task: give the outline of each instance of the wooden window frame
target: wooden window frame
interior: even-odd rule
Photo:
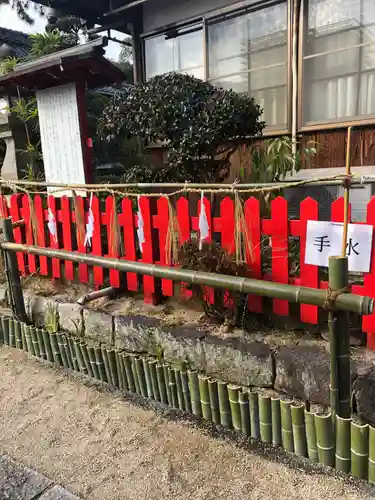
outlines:
[[[300,16],[298,30],[299,30],[298,41],[298,70],[297,107],[297,120],[298,132],[313,132],[319,130],[331,130],[347,128],[350,126],[370,126],[375,124],[375,115],[370,115],[366,118],[353,117],[353,120],[344,119],[328,120],[305,124],[303,120],[303,109],[304,103],[303,99],[304,95],[304,52],[306,45],[306,38],[308,31],[308,16],[309,0],[298,0],[300,3]],[[349,50],[356,47],[347,47],[341,50]],[[332,51],[327,51],[327,54],[337,52],[334,50]]]

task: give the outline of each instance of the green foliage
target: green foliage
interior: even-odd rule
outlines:
[[[103,113],[101,123],[101,129],[105,136],[137,137],[147,145],[160,142],[166,145],[167,153],[161,174],[164,180],[175,181],[222,181],[228,173],[230,166],[230,157],[238,145],[247,138],[261,134],[264,124],[260,119],[261,110],[251,97],[228,90],[221,89],[186,74],[171,73],[154,77],[146,82],[129,88],[117,95]]]
[[[33,34],[29,35],[30,49],[27,58],[29,59],[33,59],[59,51],[77,45],[77,40],[74,34],[67,33],[63,33],[56,29],[50,32]]]
[[[18,59],[14,57],[8,57],[0,61],[0,76],[6,75],[7,74],[14,70],[15,65],[18,63]]]

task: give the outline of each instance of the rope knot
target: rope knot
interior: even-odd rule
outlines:
[[[323,309],[326,311],[330,311],[334,309],[334,306],[337,299],[341,294],[346,293],[351,293],[352,289],[352,285],[350,284],[347,286],[337,290],[332,290],[329,286],[326,290],[326,297],[325,301],[323,305]]]

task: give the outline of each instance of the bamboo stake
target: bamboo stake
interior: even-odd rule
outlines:
[[[67,356],[66,354],[65,343],[64,335],[60,333],[57,333],[57,338],[58,346],[62,363],[65,369],[69,369],[70,368]],[[44,343],[42,334],[39,334],[40,329],[37,329],[38,340],[39,342],[40,357],[44,358],[45,356],[44,347]]]
[[[305,409],[305,425],[306,429],[307,449],[309,459],[314,462],[318,462],[319,458],[318,459],[318,454],[316,434],[314,416],[314,414]]]
[[[99,378],[102,382],[106,383],[107,381],[102,353],[101,348],[97,346],[97,347],[94,348],[95,356],[96,363],[98,368]]]
[[[281,400],[280,403],[281,416],[282,436],[282,444],[285,450],[292,453],[294,452],[294,447],[293,432],[291,410],[291,401],[285,400]]]
[[[116,361],[116,351],[113,349],[106,348],[108,360],[111,380],[114,387],[119,387],[119,379]],[[121,370],[123,371],[125,370],[124,365]],[[123,361],[121,358],[122,364],[123,365]],[[129,390],[128,386],[126,390]]]
[[[307,450],[306,435],[304,417],[304,405],[299,405],[293,404],[291,407],[292,424],[294,445],[295,453],[298,456],[307,457]]]
[[[3,317],[1,317],[0,320],[0,343],[4,343],[4,334],[3,321]],[[23,323],[22,326],[21,328],[23,328]]]
[[[202,415],[205,420],[212,421],[212,415],[211,410],[209,393],[208,384],[208,377],[200,373],[198,377],[199,381],[199,385],[200,401],[202,411]]]
[[[227,389],[228,387],[228,395],[231,412],[233,427],[236,432],[242,431],[242,427],[241,414],[239,402],[239,393],[240,387],[232,384],[228,384]]]
[[[334,432],[332,418],[332,414],[326,415],[319,415],[315,414],[314,417],[317,441],[318,454],[319,460],[322,464],[334,467],[335,462],[334,455],[335,444],[334,441]]]
[[[145,376],[147,391],[147,397],[151,399],[153,399],[153,391],[151,373],[149,365],[149,359],[147,358],[143,358],[143,365]]]
[[[369,428],[368,424],[364,425],[358,425],[352,422],[351,423],[351,471],[352,475],[358,478],[363,479],[367,479],[368,475],[368,467],[369,445]]]
[[[26,323],[22,323],[21,326],[21,331],[22,339],[23,349],[27,352],[26,334]]]
[[[187,375],[188,373],[189,389],[191,399],[192,413],[198,417],[202,417],[202,413],[201,398],[199,389],[198,372],[194,370],[188,370]]]
[[[174,368],[177,391],[178,403],[178,407],[181,411],[185,411],[184,399],[182,387],[181,376],[180,371],[178,368]]]
[[[69,365],[70,369],[73,370],[75,369],[72,356],[72,352],[70,342],[70,338],[66,336],[65,337],[65,350]],[[43,332],[42,333],[43,335]]]
[[[14,320],[15,319],[11,318],[9,320],[9,346],[11,347],[15,347],[16,343],[15,342],[15,333]]]
[[[180,371],[182,390],[183,394],[185,411],[189,413],[193,412],[192,411],[190,397],[189,385],[188,376],[186,371]]]
[[[273,446],[281,446],[282,442],[281,421],[281,416],[280,399],[276,397],[271,397],[272,422],[272,442]]]
[[[137,374],[137,378],[139,382],[140,394],[141,392],[142,397],[148,398],[147,397],[148,393],[147,392],[147,388],[144,370],[143,366],[143,362],[142,358],[138,357],[136,358],[135,359],[135,365]]]
[[[116,367],[116,371],[118,375],[118,386],[121,391],[125,390],[125,386],[124,382],[125,378],[123,375],[123,369],[125,372],[125,367],[124,358],[121,352],[120,351],[116,351],[115,356],[116,354],[115,361]],[[131,373],[132,381],[134,380],[134,379],[131,366],[131,362],[129,358],[127,356],[127,361],[129,364],[128,370],[129,369]],[[134,390],[130,392],[135,392],[135,390]]]
[[[88,355],[91,368],[93,375],[94,378],[98,379],[100,378],[99,375],[98,367],[96,361],[95,355],[95,351],[93,346],[87,346]],[[74,364],[74,360],[73,358],[73,362]]]
[[[80,346],[79,340],[76,338],[73,339],[73,343],[76,359],[78,364],[78,368],[80,372],[86,375],[87,375],[87,370],[82,353]]]
[[[86,370],[87,375],[92,378],[93,378],[94,373],[93,375],[92,367],[89,356],[88,351],[87,344],[83,339],[80,344],[80,348]]]
[[[49,334],[47,330],[43,329],[42,332],[44,344],[44,347],[46,355],[47,361],[52,362],[53,362],[53,356],[52,349],[51,347]],[[28,351],[29,349],[29,343],[28,345]],[[26,332],[27,334],[27,329]],[[26,340],[27,342],[27,337]]]
[[[375,428],[371,426],[369,428],[369,454],[368,475],[368,479],[370,483],[375,484]]]
[[[348,233],[349,213],[349,206],[350,188],[348,184],[346,184],[344,190],[344,222],[343,229],[342,252],[342,257],[346,257],[347,237]],[[346,162],[345,175],[349,177],[351,173],[351,168],[350,164],[351,160],[351,141],[352,127],[348,127],[347,136]]]
[[[351,419],[344,419],[336,415],[336,443],[335,462],[335,466],[337,470],[344,472],[349,473],[351,469]]]
[[[179,407],[177,391],[177,386],[175,372],[173,368],[169,366],[168,371],[168,377],[170,390],[171,398],[172,402],[171,403],[172,408],[177,408]]]
[[[222,381],[217,381],[219,405],[220,418],[221,425],[226,428],[231,428],[232,424],[231,413],[228,394],[228,390],[227,383]]]
[[[166,383],[164,375],[164,370],[163,365],[162,365],[158,363],[156,365],[156,372],[159,391],[160,397],[161,402],[166,405],[168,404],[168,401],[166,387]]]
[[[23,348],[22,339],[21,328],[21,324],[19,321],[15,321],[14,325],[15,337],[15,344],[17,349],[21,349]],[[0,337],[0,341],[1,343],[1,339]]]
[[[350,333],[349,316],[347,312],[343,311],[330,311],[329,313],[331,344],[332,352],[330,352],[331,366],[331,382],[332,412],[333,416],[336,411],[341,418],[350,418],[351,414],[350,401],[351,380],[350,365]],[[333,292],[347,288],[349,282],[348,275],[348,257],[329,257],[329,284],[330,288]],[[334,365],[336,365],[336,369],[334,372]]]
[[[117,373],[118,379],[119,380],[121,380],[122,386],[124,391],[130,392],[130,389],[128,379],[125,368],[125,358],[126,354],[124,352],[120,352],[119,355],[119,359],[120,361],[119,366],[119,370],[121,370]]]
[[[106,347],[103,345],[100,346],[102,355],[107,382],[109,384],[113,387],[114,387],[112,380],[109,364],[108,353]]]
[[[140,385],[139,383],[136,366],[136,361],[137,355],[133,354],[132,353],[129,357],[131,362],[131,366],[133,377],[135,388],[135,393],[139,395],[141,395]]]
[[[31,327],[30,326],[26,326],[25,333],[27,348],[29,354],[34,355],[35,355],[34,349],[32,341]]]
[[[260,434],[261,440],[263,443],[272,444],[272,419],[271,398],[268,396],[264,396],[260,394],[259,397],[259,414]]]
[[[33,326],[31,326],[30,329],[31,337],[34,351],[34,355],[37,357],[40,357],[40,351],[38,338],[36,328]]]
[[[212,420],[216,425],[220,424],[221,421],[220,416],[217,381],[215,378],[209,378],[208,381],[208,386],[210,403]]]
[[[131,393],[135,393],[136,391],[136,387],[132,369],[131,359],[129,354],[123,353],[122,356],[123,365],[129,391]],[[120,374],[119,376],[119,383],[120,381]]]
[[[259,398],[257,392],[250,392],[249,395],[250,418],[251,436],[254,439],[260,439],[260,434],[259,411]]]
[[[239,393],[239,401],[241,417],[241,429],[243,434],[247,436],[250,436],[250,423],[249,400],[249,394],[247,389],[243,388]]]
[[[157,375],[156,369],[157,361],[153,359],[149,360],[149,365],[151,378],[153,393],[153,397],[157,402],[161,401],[159,388],[158,384]]]
[[[58,345],[57,337],[55,332],[51,332],[49,335],[52,352],[53,357],[53,361],[60,366],[62,365],[62,361]]]
[[[9,344],[9,324],[10,318],[8,317],[2,317],[2,322],[3,340],[4,344],[10,345]],[[26,325],[25,326],[26,328]]]
[[[168,404],[170,407],[172,404],[172,397],[169,382],[169,377],[168,366],[167,364],[163,364],[163,367],[164,377],[166,389]]]

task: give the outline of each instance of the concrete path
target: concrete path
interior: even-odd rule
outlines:
[[[320,500],[332,498],[343,500],[369,500],[375,498],[374,491],[367,485],[328,475],[307,472],[302,468],[292,468],[284,464],[272,448],[269,454],[280,462],[268,460],[225,439],[215,439],[191,421],[175,421],[106,393],[85,385],[78,379],[28,357],[24,353],[2,346],[0,350],[0,451],[29,466],[85,500],[249,500]],[[29,496],[11,498],[31,499],[50,484],[44,476],[35,475],[35,491],[31,487]],[[46,492],[43,500],[53,500]],[[0,494],[1,499],[10,498]]]
[[[77,496],[71,494],[59,485],[56,485],[44,476],[35,471],[28,468],[21,464],[17,463],[8,456],[4,454],[0,456],[0,496],[1,500],[80,500]]]

